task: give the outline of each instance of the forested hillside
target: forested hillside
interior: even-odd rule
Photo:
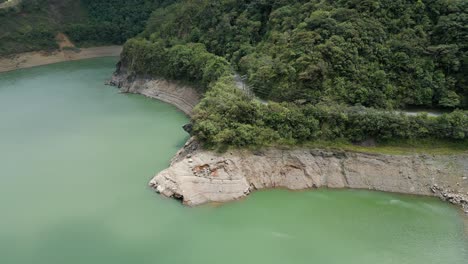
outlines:
[[[6,10],[0,10],[0,55],[4,55],[29,51],[42,50],[52,50],[58,48],[55,37],[58,32],[65,32],[77,45],[81,46],[115,44],[123,44],[127,39],[135,36],[142,31],[149,16],[154,9],[172,1],[164,0],[101,0],[97,1],[91,0],[23,0],[20,6]]]
[[[89,19],[83,23],[75,23],[66,27],[66,32],[74,42],[90,45],[113,43],[111,44],[122,44],[128,39],[135,36],[144,30],[147,20],[154,9],[168,4],[174,2],[174,0],[103,0],[99,1],[91,0],[81,0],[82,4],[86,9],[89,15]]]
[[[29,51],[40,50],[52,50],[58,48],[55,38],[56,34],[64,25],[81,21],[87,19],[86,11],[82,7],[79,1],[67,0],[23,0],[21,4],[14,8],[0,10],[0,55],[5,55]]]
[[[133,73],[187,80],[198,85],[205,94],[204,98],[195,110],[193,134],[199,139],[212,147],[284,144],[296,144],[319,140],[341,140],[358,142],[371,138],[381,141],[431,139],[457,141],[466,146],[468,135],[468,111],[458,111],[435,118],[425,115],[409,116],[389,110],[412,106],[421,106],[429,108],[467,109],[468,88],[467,84],[468,42],[468,6],[466,1],[419,0],[375,0],[301,1],[281,0],[273,1],[249,0],[233,1],[182,0],[153,12],[143,33],[125,45],[122,62]],[[235,71],[246,75],[257,96],[271,100],[267,105],[251,99],[236,88],[233,79]]]
[[[343,0],[332,1],[314,0],[226,0],[220,1],[198,0],[79,0],[24,0],[19,8],[0,11],[0,55],[33,50],[53,49],[57,47],[54,38],[59,31],[65,32],[78,45],[120,44],[144,31],[143,36],[154,42],[161,42],[166,48],[176,44],[203,43],[208,51],[225,58],[240,72],[248,75],[250,85],[260,97],[277,101],[305,101],[314,103],[328,101],[382,108],[399,108],[407,106],[416,106],[442,108],[468,108],[468,102],[468,13],[468,0]]]
[[[430,107],[467,107],[468,89],[467,79],[468,67],[468,0],[339,0],[335,1],[303,0],[225,0],[221,1],[195,0],[179,2],[164,9],[159,9],[152,15],[144,35],[154,41],[160,39],[167,45],[194,42],[203,43],[209,51],[226,58],[242,73],[248,74],[250,84],[262,98],[280,101],[306,100],[314,103],[328,100],[384,108],[395,108],[412,105]]]

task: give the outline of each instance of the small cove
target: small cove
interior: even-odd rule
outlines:
[[[117,58],[96,59],[62,63],[0,74],[0,263],[11,264],[33,263],[37,264],[80,263],[98,264],[117,263],[338,263],[395,263],[422,264],[435,263],[462,264],[468,259],[468,244],[463,232],[463,220],[455,208],[432,198],[349,190],[336,191],[289,192],[282,190],[256,192],[247,199],[217,207],[209,206],[187,208],[172,200],[161,198],[147,187],[148,180],[157,172],[167,167],[171,158],[187,139],[187,134],[180,128],[189,120],[173,106],[136,95],[119,95],[118,90],[104,85],[114,69]]]

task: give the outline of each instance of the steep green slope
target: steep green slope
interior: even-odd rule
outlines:
[[[268,1],[256,0],[232,1],[183,0],[153,12],[146,29],[138,38],[127,41],[121,61],[133,73],[188,80],[196,84],[205,92],[204,98],[195,110],[193,120],[195,137],[212,147],[300,144],[317,140],[359,142],[370,138],[382,141],[436,139],[466,145],[468,134],[468,111],[457,111],[437,117],[430,117],[426,115],[410,116],[398,112],[385,110],[408,106],[467,108],[467,57],[466,2],[434,0],[422,1],[401,0],[345,1],[294,1],[288,0]],[[276,101],[263,104],[248,97],[235,87],[233,77],[235,70],[247,75],[249,84],[259,96]]]
[[[87,45],[106,44],[110,43],[115,44],[122,44],[128,39],[135,36],[144,30],[147,21],[152,11],[158,7],[163,6],[174,1],[162,0],[105,0],[101,1],[85,0],[81,0],[82,4],[88,12],[90,19],[81,23],[75,23],[66,27],[66,33],[70,36],[72,40],[83,45]]]
[[[350,0],[328,1],[283,0],[269,1],[255,0],[191,1],[187,0],[163,9],[156,10],[150,19],[144,35],[152,40],[161,39],[168,45],[193,42],[203,43],[209,51],[227,58],[243,73],[248,75],[250,84],[259,96],[278,101],[306,100],[312,102],[331,101],[385,108],[408,106],[443,107],[467,107],[468,87],[466,80],[468,69],[468,2],[463,0]]]
[[[55,39],[56,33],[60,31],[63,25],[88,19],[86,12],[81,6],[79,1],[67,0],[23,0],[21,5],[15,8],[7,10],[1,10],[0,15],[0,55],[4,55],[29,51],[40,50],[49,50],[58,48]]]
[[[71,0],[23,0],[20,6],[7,10],[0,10],[0,55],[4,55],[28,51],[57,49],[55,37],[58,32],[64,32],[70,36],[71,40],[80,46],[115,44],[122,44],[129,38],[133,37],[143,30],[152,10],[170,1],[160,0],[102,0],[98,1],[86,0],[75,1]]]
[[[431,117],[424,114],[411,116],[392,111],[342,105],[330,102],[317,104],[298,104],[290,102],[271,102],[265,104],[253,99],[236,87],[234,80],[234,73],[227,60],[207,51],[202,43],[180,44],[165,48],[163,43],[139,39],[132,39],[125,44],[122,56],[121,65],[131,73],[188,81],[198,86],[204,97],[194,111],[193,122],[193,134],[208,146],[219,148],[230,146],[244,147],[285,144],[290,145],[306,143],[319,140],[360,142],[370,138],[380,141],[404,140],[408,142],[424,139],[442,140],[450,145],[468,146],[468,111],[456,111],[436,117]]]

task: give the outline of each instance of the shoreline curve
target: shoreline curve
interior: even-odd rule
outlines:
[[[41,66],[63,62],[80,60],[103,57],[115,57],[120,56],[123,48],[122,46],[102,46],[98,47],[93,47],[80,49],[76,48],[66,49],[49,52],[41,51],[29,52],[16,54],[0,57],[0,73],[39,66]]]
[[[172,105],[182,112],[190,118],[196,105],[200,102],[201,97],[196,88],[181,82],[159,78],[153,78],[142,76],[136,76],[129,73],[126,67],[120,62],[117,65],[117,69],[107,84],[117,87],[121,93],[139,94],[149,98],[155,99]]]
[[[424,155],[418,154],[394,155],[336,150],[310,149],[299,148],[290,150],[284,150],[276,148],[267,148],[259,151],[233,150],[222,154],[202,148],[199,142],[192,138],[185,145],[174,157],[169,168],[160,172],[150,181],[149,185],[163,196],[180,200],[186,205],[193,206],[209,203],[222,203],[242,199],[254,191],[262,189],[283,188],[294,190],[314,189],[323,187],[341,189],[364,189],[394,193],[439,197],[442,200],[456,205],[468,215],[468,154],[450,155]],[[129,74],[125,66],[120,63],[110,83],[124,92],[140,94],[172,104],[189,116],[200,99],[195,90],[174,81],[137,76]]]

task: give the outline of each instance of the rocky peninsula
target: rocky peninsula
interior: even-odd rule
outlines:
[[[270,148],[258,151],[240,150],[232,150],[222,154],[202,149],[197,141],[192,138],[176,156],[169,167],[151,180],[150,185],[165,196],[180,199],[189,206],[212,202],[225,202],[242,198],[255,190],[271,188],[284,188],[295,190],[318,188],[345,188],[362,189],[419,195],[436,196],[463,207],[468,214],[467,194],[468,190],[468,155],[389,155],[351,152],[336,150],[306,149],[307,148],[287,149]]]
[[[423,155],[419,154],[393,155],[364,153],[344,151],[301,148],[291,149],[269,148],[255,151],[249,150],[233,150],[223,153],[219,153],[202,148],[200,143],[192,137],[173,159],[169,168],[156,175],[148,184],[158,192],[165,196],[181,200],[185,205],[192,206],[214,202],[226,202],[241,199],[256,190],[272,188],[285,188],[293,190],[299,190],[319,188],[348,188],[440,197],[443,200],[459,206],[468,214],[468,154],[452,155]],[[129,74],[126,68],[119,64],[118,69],[109,83],[120,88],[122,92],[140,94],[172,104],[190,116],[193,108],[199,102],[200,97],[195,88],[177,82]]]

